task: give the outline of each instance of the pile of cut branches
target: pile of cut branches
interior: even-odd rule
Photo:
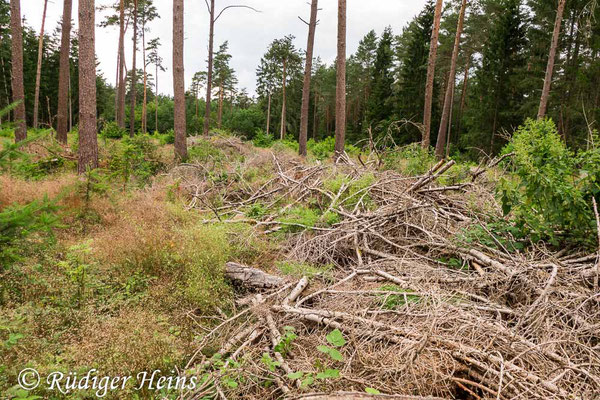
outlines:
[[[182,399],[206,396],[249,398],[327,398],[385,398],[408,399],[445,398],[468,399],[592,399],[600,393],[600,303],[598,254],[584,254],[569,248],[555,253],[540,243],[517,248],[509,233],[490,232],[489,221],[501,219],[501,211],[489,186],[477,180],[486,176],[477,169],[466,183],[438,184],[440,178],[453,168],[453,162],[440,162],[423,176],[408,178],[392,171],[380,171],[364,166],[309,166],[291,157],[284,159],[260,154],[263,163],[272,163],[273,176],[258,187],[230,190],[233,182],[206,183],[204,177],[181,171],[190,192],[190,205],[212,216],[207,221],[254,223],[257,234],[268,235],[284,230],[287,260],[335,267],[326,273],[294,280],[274,276],[253,268],[229,262],[225,273],[251,292],[239,297],[235,316],[225,319],[206,335],[188,366],[188,372],[204,374],[203,387],[182,395]],[[322,218],[310,225],[290,222],[281,216],[298,204],[311,204]],[[207,208],[196,199],[209,197],[220,192],[222,200],[220,207]],[[247,207],[260,201],[268,211],[256,218],[247,217]],[[351,191],[351,184],[370,174],[369,184]],[[340,174],[345,175],[333,192],[327,182]],[[338,216],[332,224],[324,221],[330,212]]]

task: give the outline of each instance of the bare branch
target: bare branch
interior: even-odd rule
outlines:
[[[228,9],[233,8],[244,8],[252,10],[258,13],[262,12],[250,6],[244,5],[231,5],[222,9],[217,16],[214,21],[216,22],[223,13],[225,11]]]
[[[299,16],[298,15],[298,19],[299,19],[308,26],[310,25],[309,23]]]

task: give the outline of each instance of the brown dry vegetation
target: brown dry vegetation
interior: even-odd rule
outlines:
[[[231,136],[190,140],[190,161],[156,174],[145,186],[111,179],[107,189],[84,200],[81,189],[86,180],[62,172],[34,182],[1,174],[0,210],[13,202],[24,204],[45,195],[59,200],[63,225],[55,230],[56,243],[30,237],[23,260],[2,275],[2,306],[0,314],[3,341],[10,332],[24,335],[15,346],[0,349],[0,365],[8,366],[0,390],[10,390],[14,378],[25,362],[43,371],[97,368],[112,374],[175,368],[183,374],[199,374],[208,382],[196,391],[167,394],[168,398],[298,398],[317,392],[362,392],[369,388],[388,394],[464,399],[496,398],[591,399],[600,389],[600,314],[593,274],[596,257],[571,249],[558,252],[539,243],[516,251],[510,232],[486,236],[487,222],[504,220],[492,188],[499,169],[480,175],[477,169],[438,164],[436,172],[412,172],[433,165],[427,158],[419,162],[375,155],[335,167],[327,162],[304,162],[282,145],[260,150]],[[283,277],[284,286],[268,290],[251,288],[244,282],[227,282],[224,264],[234,261]],[[345,343],[337,347],[342,359],[330,357],[316,346],[334,346],[325,338],[333,329],[341,330]],[[73,274],[76,265],[87,266],[83,290]],[[317,379],[317,374],[329,370],[340,376]],[[105,158],[112,154],[111,143],[100,149]],[[158,394],[143,392],[141,398],[161,398]],[[132,397],[133,392],[122,392],[116,398]]]

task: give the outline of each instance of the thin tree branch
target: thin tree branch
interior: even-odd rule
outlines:
[[[298,15],[298,19],[299,19],[303,22],[308,26],[310,25],[309,23],[304,20],[304,19],[299,16]]]
[[[231,5],[222,9],[217,16],[214,21],[215,23],[223,13],[225,11],[228,9],[233,8],[246,8],[254,11],[258,13],[262,12],[250,6],[244,5]]]

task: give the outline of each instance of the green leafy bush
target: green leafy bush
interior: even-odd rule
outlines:
[[[263,131],[264,130],[258,129],[260,130],[257,130],[255,135],[253,141],[254,146],[264,148],[268,148],[272,146],[274,141],[274,138],[272,134],[268,134]]]
[[[298,142],[292,139],[285,139],[283,140],[278,140],[274,142],[273,147],[274,149],[279,151],[284,150],[291,150],[295,152],[299,152],[299,146]]]
[[[384,168],[395,170],[409,176],[421,175],[427,172],[436,162],[435,156],[431,150],[423,149],[419,143],[413,143],[413,144],[387,152],[383,158]]]
[[[557,245],[564,240],[582,241],[591,238],[595,227],[593,213],[591,209],[591,197],[599,194],[600,158],[599,148],[595,148],[577,155],[568,150],[558,134],[554,123],[550,120],[538,121],[528,120],[514,135],[511,141],[504,150],[505,153],[514,152],[514,157],[507,162],[514,174],[501,180],[499,187],[504,214],[512,217],[523,234],[528,234],[532,241],[549,240],[552,244]]]
[[[335,149],[335,138],[332,136],[326,138],[321,141],[316,141],[313,139],[309,139],[307,143],[307,150],[318,160],[324,160],[333,156]],[[357,155],[360,153],[360,149],[350,144],[346,144],[345,149],[346,153],[350,155]]]
[[[102,128],[101,134],[104,138],[113,139],[119,139],[125,136],[126,134],[126,130],[122,128],[120,128],[116,122],[112,121],[105,124],[103,130]]]
[[[165,166],[157,160],[156,151],[156,146],[148,136],[144,135],[139,135],[132,138],[128,137],[123,138],[120,142],[115,143],[110,155],[109,166],[114,175],[122,178],[124,187],[128,184],[133,176],[139,185],[143,185],[147,183],[150,177],[154,175]]]
[[[173,129],[170,129],[163,134],[157,135],[158,138],[161,145],[170,144],[174,144],[175,140],[175,134]]]
[[[207,140],[201,139],[194,143],[194,145],[189,148],[188,152],[189,160],[194,161],[205,162],[212,161],[216,163],[222,163],[225,159],[225,155],[222,150],[214,146],[214,144]]]

